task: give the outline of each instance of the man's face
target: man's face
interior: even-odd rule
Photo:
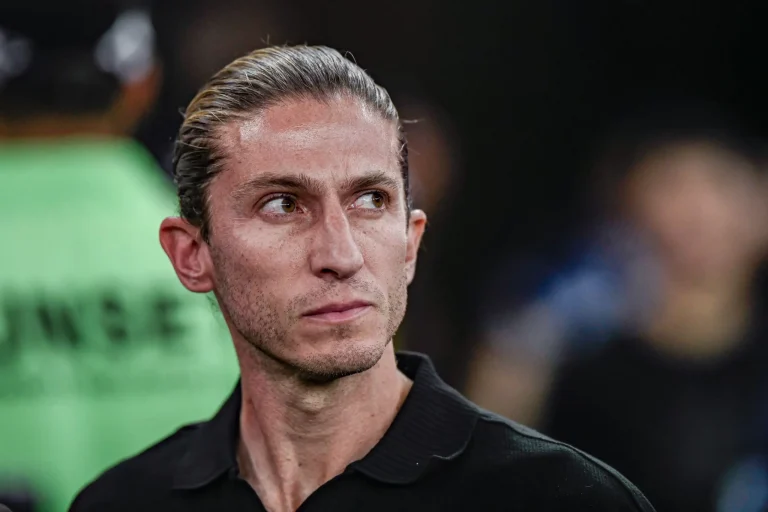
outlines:
[[[293,99],[247,119],[230,123],[220,131],[220,143],[225,156],[222,170],[208,186],[211,224],[210,250],[214,289],[233,335],[299,373],[304,379],[324,381],[365,370],[376,364],[402,320],[406,307],[407,287],[413,276],[416,254],[425,222],[422,212],[416,212],[408,222],[398,159],[399,148],[396,126],[354,100],[341,98],[323,102]]]

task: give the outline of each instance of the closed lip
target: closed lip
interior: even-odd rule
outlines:
[[[303,316],[313,316],[331,313],[341,313],[352,310],[367,307],[372,305],[371,302],[360,300],[352,300],[354,301],[342,302],[336,302],[327,304],[317,308],[312,309],[304,313]]]

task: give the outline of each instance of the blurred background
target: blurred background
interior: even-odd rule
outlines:
[[[377,6],[344,0],[328,3],[300,0],[26,1],[4,0],[0,12],[0,501],[16,511],[62,511],[79,488],[105,468],[187,423],[209,416],[230,389],[236,372],[223,328],[206,301],[182,292],[155,238],[158,220],[175,210],[170,174],[173,141],[187,103],[210,75],[237,56],[269,43],[325,44],[347,52],[389,90],[406,121],[415,204],[431,217],[398,347],[429,353],[444,379],[483,406],[585,450],[617,468],[644,491],[659,511],[768,511],[768,327],[766,323],[768,224],[768,77],[765,67],[768,4],[760,1],[534,0],[453,2],[394,0]]]

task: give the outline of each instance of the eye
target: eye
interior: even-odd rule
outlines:
[[[351,207],[355,208],[378,210],[383,209],[386,204],[386,198],[385,193],[373,191],[364,194],[357,198]]]
[[[261,210],[267,214],[282,215],[294,213],[297,211],[298,207],[296,199],[289,196],[283,196],[281,197],[277,197],[267,202],[262,206]]]

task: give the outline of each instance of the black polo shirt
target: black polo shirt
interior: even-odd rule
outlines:
[[[398,368],[414,381],[411,391],[386,435],[364,458],[349,465],[344,472],[319,488],[299,507],[301,511],[453,511],[468,510],[557,511],[653,511],[651,505],[633,485],[610,467],[571,447],[476,407],[447,385],[437,375],[431,362],[419,354],[399,353]],[[72,505],[71,512],[119,511],[225,511],[229,512],[265,510],[256,493],[239,475],[236,460],[241,394],[239,386],[212,420],[186,427],[137,456],[120,463],[83,490]]]

